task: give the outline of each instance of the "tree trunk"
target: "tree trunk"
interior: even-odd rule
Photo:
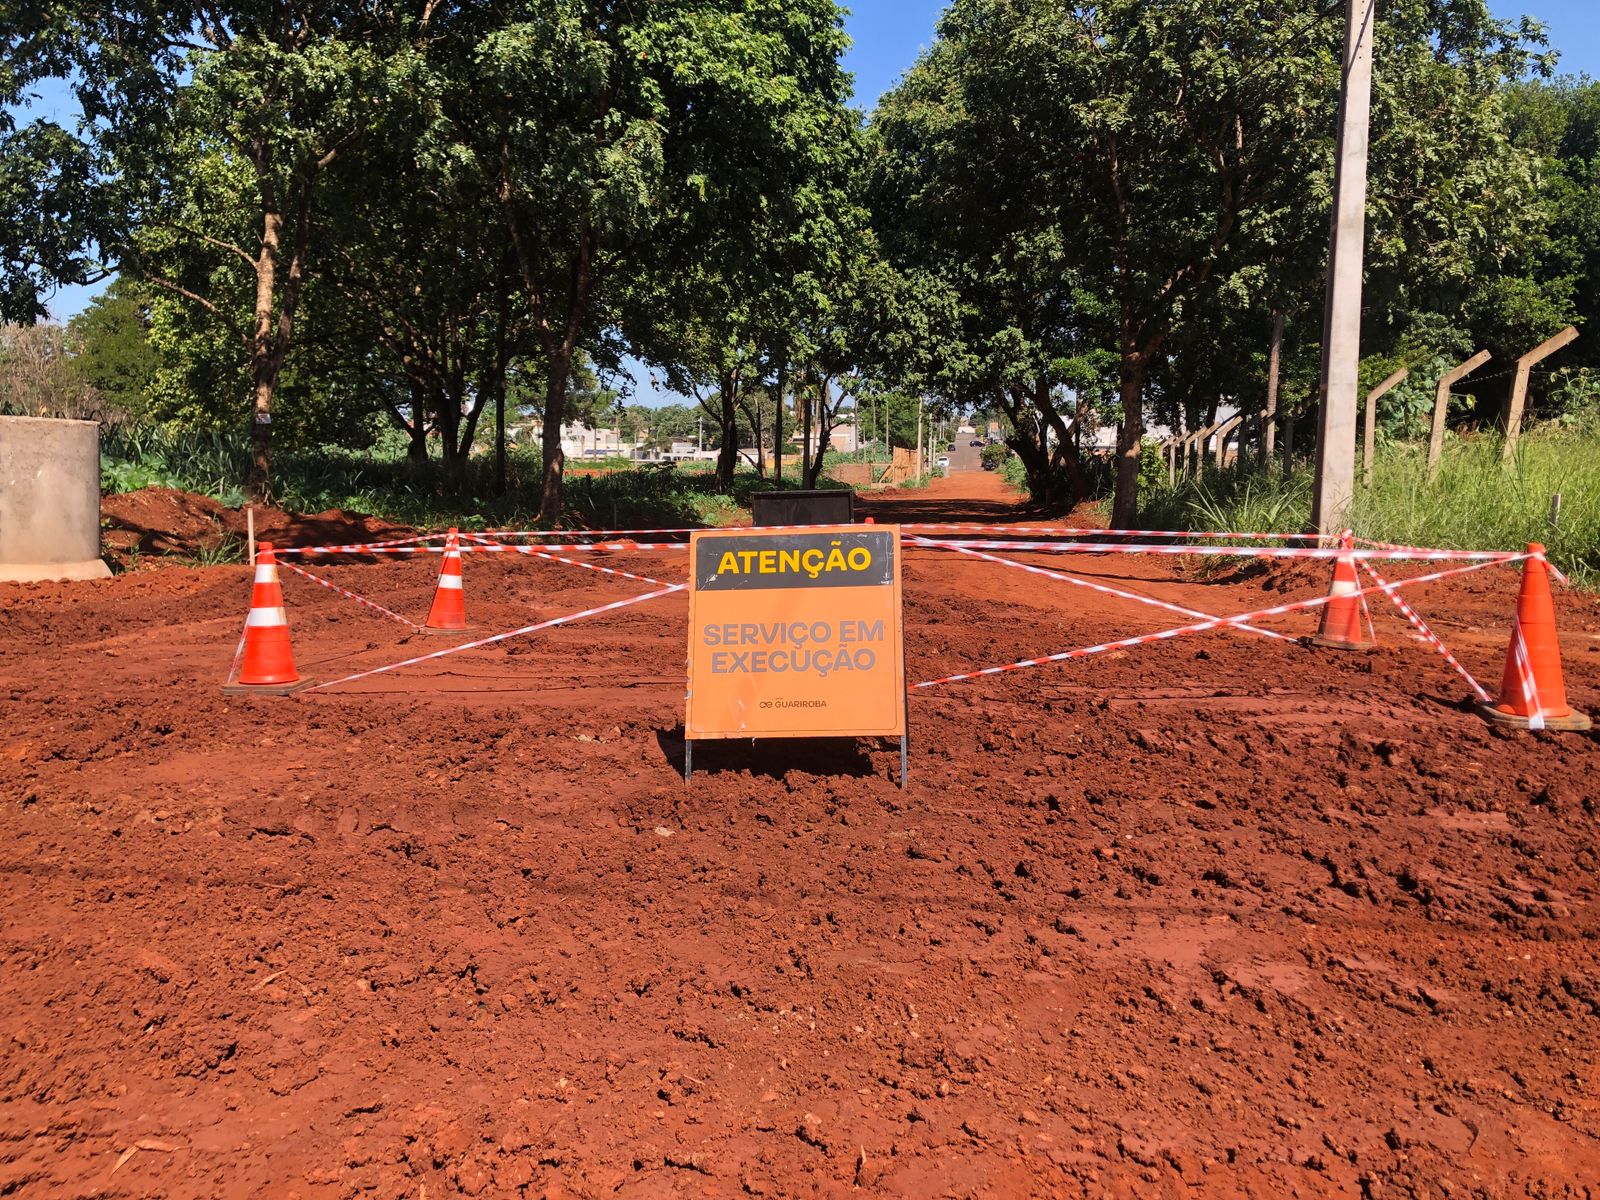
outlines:
[[[1067,470],[1072,494],[1067,498],[1065,506],[1068,510],[1089,494],[1089,486],[1082,470],[1080,455],[1068,427],[1051,402],[1049,378],[1041,375],[1035,382],[1031,398],[1039,417],[1055,432],[1055,445],[1046,458],[1050,481],[1050,490],[1053,494],[1057,466]],[[1080,423],[1087,406],[1086,402],[1081,395],[1078,401],[1078,414],[1074,424]],[[1058,499],[1052,494],[1052,501]]]
[[[1262,419],[1260,450],[1261,460],[1264,464],[1270,464],[1275,452],[1281,353],[1284,328],[1284,313],[1280,310],[1274,312],[1272,335],[1269,357],[1265,413]]]
[[[775,388],[776,402],[774,428],[774,483],[781,490],[784,441],[784,405],[788,374],[787,350],[779,350],[775,378]]]
[[[1034,396],[1030,390],[996,385],[995,390],[999,405],[1009,421],[1013,431],[1005,443],[1015,452],[1022,463],[1029,497],[1037,505],[1048,508],[1053,503],[1053,482],[1048,453],[1041,435],[1042,415],[1030,410]]]
[[[417,381],[413,380],[409,382],[411,402],[411,418],[409,422],[401,421],[402,427],[408,435],[407,459],[413,463],[425,462],[428,456],[427,447],[427,415],[426,392]]]
[[[739,396],[738,406],[745,415],[751,426],[756,454],[755,464],[758,477],[765,479],[767,475],[763,437],[763,423],[759,397],[753,406],[749,401],[747,392]]]
[[[507,489],[506,439],[505,428],[505,399],[504,372],[499,375],[494,394],[496,426],[495,433],[495,487],[496,495],[504,496]]]
[[[831,417],[828,399],[830,388],[828,377],[824,374],[820,379],[820,387],[817,399],[816,422],[814,429],[816,445],[807,468],[807,479],[806,486],[814,488],[820,479],[831,437]]]
[[[547,354],[547,383],[543,419],[542,465],[543,477],[539,520],[548,526],[554,527],[562,517],[564,454],[561,445],[561,429],[564,422],[566,393],[571,369],[571,355],[557,348],[555,353]]]
[[[506,377],[509,355],[508,329],[510,296],[506,277],[508,273],[503,267],[496,318],[495,357],[491,384],[495,408],[495,494],[503,497],[507,490],[507,472],[505,414]],[[509,248],[507,256],[509,266]]]
[[[725,491],[731,488],[738,460],[739,438],[735,401],[729,390],[723,390],[719,398],[719,411],[717,415],[722,433],[716,468],[716,480],[719,488]]]
[[[1122,418],[1118,436],[1112,526],[1119,529],[1134,529],[1138,521],[1138,482],[1143,431],[1143,386],[1149,360],[1155,349],[1143,350],[1125,344],[1120,363],[1119,391],[1122,409]]]
[[[806,488],[812,487],[814,483],[810,467],[813,428],[811,402],[805,390],[807,372],[802,368],[795,390],[795,403],[801,407],[800,417],[802,429],[802,449],[801,462],[802,476],[801,487]]]
[[[1295,436],[1296,414],[1295,409],[1290,409],[1283,417],[1283,441],[1281,458],[1282,474],[1284,479],[1288,479],[1292,472],[1292,466],[1295,447]]]
[[[258,504],[270,501],[270,456],[272,403],[283,357],[276,352],[273,334],[273,302],[283,223],[282,213],[270,207],[263,214],[261,245],[255,264],[256,287],[251,354],[253,414],[250,466],[246,486],[250,498]]]
[[[756,451],[756,470],[759,478],[765,479],[767,475],[763,434],[763,426],[760,409],[760,403],[758,399],[753,409],[746,408],[750,420]]]

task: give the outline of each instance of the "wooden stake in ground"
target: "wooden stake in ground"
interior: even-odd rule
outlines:
[[[1373,479],[1373,464],[1375,453],[1375,417],[1376,401],[1408,377],[1410,370],[1403,368],[1396,371],[1367,394],[1365,402],[1363,440],[1363,472],[1364,486],[1371,487]]]
[[[253,566],[256,557],[255,544],[255,525],[253,511],[253,506],[246,505],[247,525],[247,550],[248,556],[246,560],[247,564]]]
[[[1430,482],[1436,475],[1442,454],[1443,440],[1450,387],[1455,383],[1488,361],[1491,352],[1485,350],[1479,352],[1441,377],[1437,385],[1427,459],[1427,475]]]
[[[1513,460],[1520,433],[1531,367],[1577,338],[1579,332],[1570,325],[1559,333],[1517,359],[1513,388],[1510,396],[1506,416],[1503,457],[1508,464]]]

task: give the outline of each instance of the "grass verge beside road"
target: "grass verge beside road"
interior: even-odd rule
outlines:
[[[1370,489],[1358,480],[1351,524],[1361,536],[1403,544],[1443,548],[1519,550],[1530,542],[1544,542],[1554,563],[1584,589],[1600,589],[1600,436],[1557,428],[1523,438],[1513,464],[1502,463],[1500,438],[1487,435],[1451,441],[1434,480],[1428,481],[1423,447],[1396,443],[1380,449]],[[1146,527],[1222,531],[1301,531],[1309,526],[1313,483],[1313,464],[1298,461],[1286,478],[1278,465],[1269,469],[1255,464],[1215,469],[1168,487],[1163,476],[1144,490],[1141,518]],[[1552,496],[1563,497],[1558,522],[1551,524]]]

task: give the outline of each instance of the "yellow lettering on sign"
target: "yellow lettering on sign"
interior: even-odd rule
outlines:
[[[718,574],[747,575],[753,572],[765,575],[805,574],[814,580],[824,573],[841,572],[867,572],[873,565],[872,552],[858,545],[845,552],[837,543],[825,552],[817,547],[802,551],[797,549],[729,550],[722,554],[717,570]]]

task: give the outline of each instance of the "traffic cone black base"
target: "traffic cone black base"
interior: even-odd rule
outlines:
[[[223,695],[232,697],[256,695],[269,696],[284,696],[291,695],[316,685],[316,680],[309,678],[302,678],[288,683],[274,684],[243,684],[237,683],[224,685],[221,690]]]
[[[1306,644],[1323,648],[1365,653],[1370,653],[1376,649],[1375,645],[1369,642],[1359,643],[1352,643],[1347,641],[1327,639],[1318,634],[1305,639]]]
[[[1594,727],[1590,717],[1576,710],[1570,710],[1567,714],[1560,716],[1543,716],[1542,729],[1560,732],[1588,732]],[[1480,702],[1475,705],[1475,711],[1491,723],[1513,728],[1525,730],[1531,728],[1532,718],[1505,711],[1493,704]]]

